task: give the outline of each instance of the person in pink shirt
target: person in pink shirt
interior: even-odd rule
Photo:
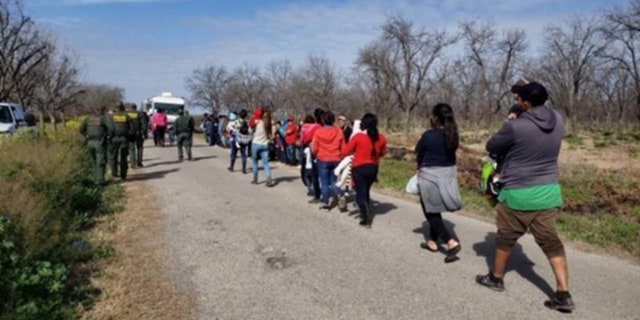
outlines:
[[[168,123],[167,117],[163,109],[158,109],[152,118],[153,131],[154,139],[154,143],[157,147],[159,145],[163,147],[165,146],[164,138]]]

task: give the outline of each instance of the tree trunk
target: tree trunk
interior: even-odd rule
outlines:
[[[57,131],[57,124],[55,114],[52,112],[48,112],[49,118],[50,116],[50,121],[52,125],[54,131]]]
[[[403,127],[404,138],[408,140],[409,136],[409,128],[411,116],[411,112],[408,108],[405,110],[404,117],[404,129]]]

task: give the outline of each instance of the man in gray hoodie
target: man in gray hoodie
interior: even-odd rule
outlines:
[[[557,290],[553,297],[545,302],[545,306],[564,312],[571,312],[575,307],[569,292],[567,262],[563,244],[558,236],[555,225],[558,209],[563,203],[559,181],[558,157],[564,132],[562,116],[556,111],[545,105],[548,95],[545,87],[538,83],[532,82],[521,87],[515,94],[516,100],[523,112],[518,118],[504,123],[502,128],[487,142],[486,149],[490,153],[505,157],[501,172],[501,180],[503,187],[498,197],[497,215],[496,222],[498,228],[493,269],[486,275],[477,275],[476,282],[497,291],[504,291],[503,278],[506,266],[517,239],[530,229],[535,239],[549,260],[556,278]]]

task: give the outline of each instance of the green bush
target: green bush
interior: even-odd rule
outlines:
[[[98,214],[109,213],[112,209],[105,209],[105,190],[95,184],[89,171],[87,155],[75,131],[61,130],[47,135],[16,138],[0,147],[0,320],[9,319],[73,319],[77,316],[74,311],[77,304],[86,302],[86,295],[78,293],[84,290],[88,279],[80,280],[75,275],[83,263],[93,258],[94,254],[84,232]],[[119,190],[119,187],[110,187],[106,190]],[[117,191],[109,191],[117,196],[122,194]]]

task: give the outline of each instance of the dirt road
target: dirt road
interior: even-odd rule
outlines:
[[[317,205],[308,204],[304,189],[295,170],[276,163],[274,173],[277,183],[274,188],[250,184],[251,176],[240,173],[238,163],[234,173],[228,172],[228,150],[197,144],[193,150],[196,161],[177,163],[177,149],[148,147],[145,152],[146,166],[130,178],[145,180],[157,199],[164,221],[169,254],[176,259],[178,267],[170,273],[173,278],[196,296],[198,319],[567,319],[640,319],[640,267],[617,259],[590,254],[568,247],[572,293],[578,309],[570,316],[543,308],[543,302],[555,287],[554,279],[545,257],[529,235],[520,240],[505,279],[506,291],[499,294],[474,284],[474,275],[487,272],[492,253],[496,226],[455,214],[447,214],[446,218],[462,242],[461,260],[452,264],[443,264],[444,255],[419,249],[424,219],[418,204],[378,194],[373,194],[375,218],[372,229],[359,228],[355,208],[350,204],[350,213],[320,211]],[[264,172],[260,172],[260,180],[264,182]]]

